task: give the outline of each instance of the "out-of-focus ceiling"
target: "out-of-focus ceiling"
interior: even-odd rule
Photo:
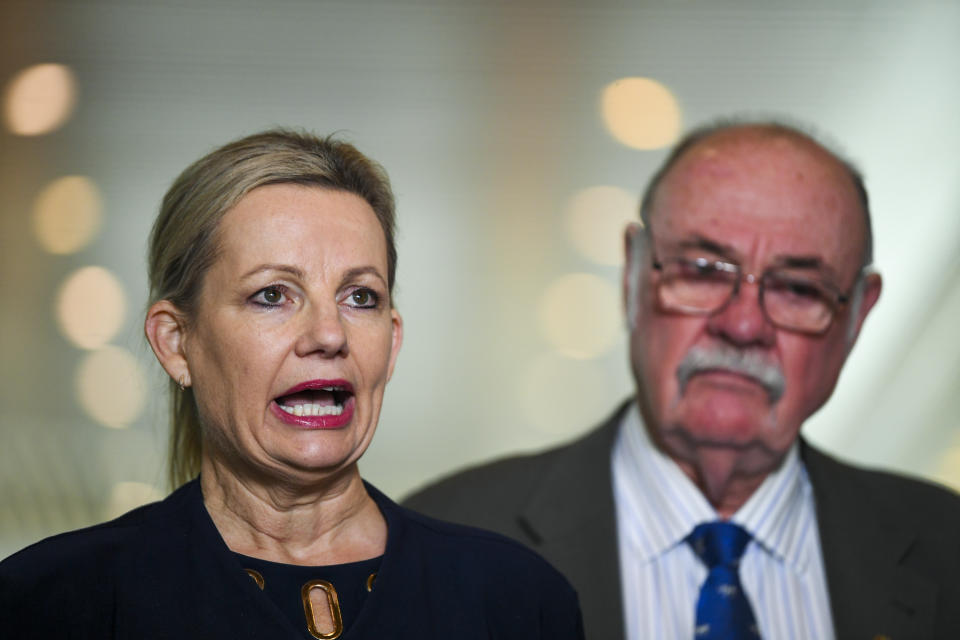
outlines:
[[[682,129],[730,113],[785,117],[812,125],[856,162],[865,172],[873,203],[877,266],[885,278],[884,295],[862,334],[833,400],[808,424],[806,435],[845,458],[916,472],[960,486],[960,431],[957,427],[960,342],[952,335],[960,305],[958,149],[960,145],[960,4],[949,2],[750,2],[729,0],[513,2],[398,0],[375,2],[8,2],[0,8],[0,78],[6,107],[22,72],[47,63],[25,110],[47,134],[16,130],[9,112],[0,136],[0,337],[3,355],[0,394],[0,556],[47,533],[87,524],[162,493],[166,385],[139,328],[146,298],[144,255],[148,230],[165,187],[182,168],[214,146],[275,124],[339,133],[385,165],[394,183],[400,215],[398,305],[405,318],[406,340],[373,446],[361,464],[365,476],[394,496],[461,464],[573,437],[604,417],[631,389],[619,303],[618,229],[664,151],[625,145],[605,118],[605,91],[622,78],[645,78],[657,85],[625,108],[655,134],[667,131],[674,116]]]

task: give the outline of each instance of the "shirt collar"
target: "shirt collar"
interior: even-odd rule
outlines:
[[[650,561],[681,543],[698,523],[716,519],[716,513],[701,493],[672,460],[652,444],[640,417],[638,406],[635,401],[624,415],[612,456],[612,464],[617,494],[618,515],[630,519],[629,534],[643,560]]]
[[[799,443],[795,442],[790,448],[781,465],[769,475],[742,507],[732,516],[731,520],[747,529],[758,543],[766,550],[800,570],[806,566],[806,557],[802,552],[804,539],[815,522],[811,485],[799,455]]]
[[[632,523],[626,530],[643,561],[649,561],[682,543],[697,524],[718,519],[718,515],[700,491],[673,460],[653,445],[640,416],[638,405],[634,402],[623,417],[611,460],[619,517],[629,517]],[[799,456],[799,445],[795,442],[779,467],[769,475],[743,506],[730,519],[744,527],[765,550],[801,570],[805,565],[802,542],[812,520],[811,488]]]

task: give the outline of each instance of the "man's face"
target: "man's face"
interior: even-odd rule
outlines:
[[[768,268],[788,265],[847,294],[856,282],[864,252],[864,223],[856,191],[844,168],[822,150],[807,142],[740,128],[715,134],[689,150],[667,175],[656,193],[648,234],[634,233],[627,240],[644,244],[640,252],[639,279],[631,336],[631,355],[645,420],[656,443],[702,483],[723,485],[731,474],[762,475],[777,465],[796,438],[803,421],[828,400],[853,340],[849,331],[850,313],[857,312],[855,331],[879,295],[879,276],[868,277],[860,311],[841,305],[829,328],[818,336],[775,327],[759,305],[758,284],[742,281],[738,296],[710,315],[689,315],[663,310],[658,298],[659,272],[651,268],[651,250],[658,260],[701,257],[735,263],[746,273],[760,276]],[[749,371],[722,363],[742,358],[753,366]],[[779,377],[782,393],[773,388]],[[625,277],[638,270],[627,267]]]

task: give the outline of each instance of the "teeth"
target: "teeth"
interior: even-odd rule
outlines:
[[[290,414],[297,416],[316,416],[341,415],[343,410],[343,406],[338,404],[325,406],[314,404],[302,404],[294,406],[279,405],[282,410]]]

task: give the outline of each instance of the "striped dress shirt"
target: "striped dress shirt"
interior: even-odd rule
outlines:
[[[612,454],[612,467],[626,636],[627,640],[658,639],[694,640],[695,608],[707,570],[684,540],[697,524],[720,518],[704,496],[672,460],[652,445],[635,404],[626,412]],[[768,477],[731,519],[753,535],[740,564],[740,576],[744,591],[753,608],[762,638],[769,640],[831,640],[834,636],[812,489],[795,443],[781,466]]]

